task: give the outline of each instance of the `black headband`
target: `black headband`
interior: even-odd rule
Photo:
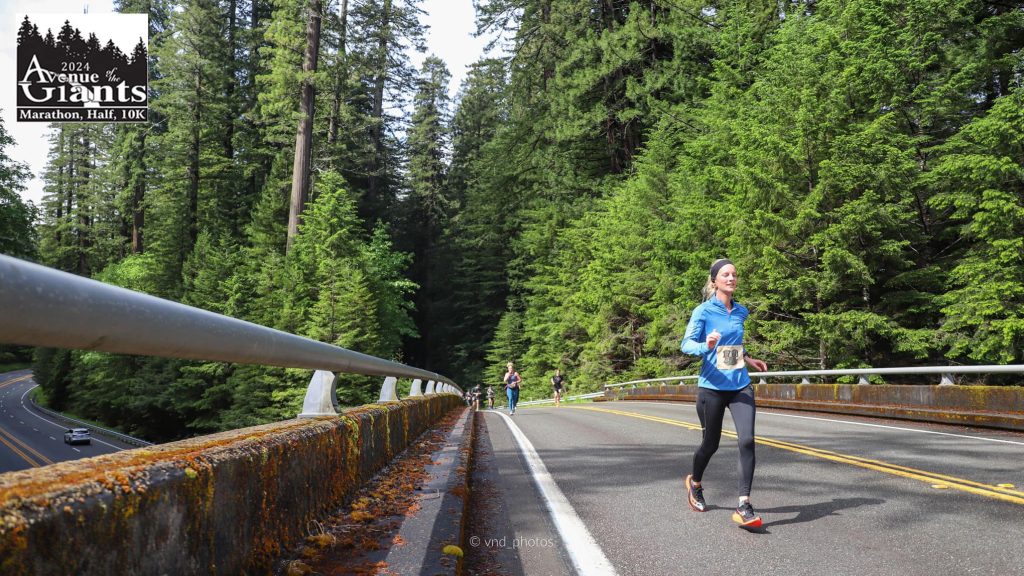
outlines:
[[[728,259],[724,258],[715,261],[711,266],[710,271],[711,280],[715,280],[720,269],[726,265],[734,264]]]

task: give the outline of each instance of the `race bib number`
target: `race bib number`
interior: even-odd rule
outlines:
[[[720,370],[729,370],[741,368],[743,364],[743,345],[734,345],[720,346],[716,347],[717,359],[717,368]]]

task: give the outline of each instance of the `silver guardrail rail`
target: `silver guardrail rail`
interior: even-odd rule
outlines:
[[[409,395],[417,395],[421,379],[428,382],[426,393],[462,393],[457,384],[443,375],[170,301],[49,268],[0,254],[0,309],[4,313],[0,325],[0,343],[33,346],[90,350],[124,354],[310,369],[315,371],[301,416],[331,415],[337,403],[333,392],[337,379],[333,373],[339,372],[386,377],[382,400],[393,399],[395,381],[399,378],[414,379]]]
[[[859,384],[868,385],[870,376],[941,374],[940,385],[955,385],[954,375],[963,374],[1024,373],[1024,365],[982,365],[980,366],[934,366],[843,369],[812,370],[798,371],[750,372],[751,378],[759,378],[762,385],[770,377],[799,377],[802,384],[810,384],[810,377],[837,376],[859,376]],[[680,382],[699,379],[697,375],[680,376],[637,380],[620,383],[604,385],[604,389],[609,389],[630,386],[636,387],[637,384],[659,382]]]

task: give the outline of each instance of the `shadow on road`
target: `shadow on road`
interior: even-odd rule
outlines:
[[[796,512],[796,517],[768,522],[763,525],[764,528],[815,521],[828,516],[837,515],[840,511],[868,505],[874,505],[883,504],[885,500],[874,498],[838,498],[831,501],[798,506],[785,506],[758,510],[766,514],[784,514]]]

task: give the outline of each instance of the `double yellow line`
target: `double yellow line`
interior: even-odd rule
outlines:
[[[985,484],[970,480],[902,466],[881,461],[853,456],[779,440],[755,436],[755,441],[760,444],[827,460],[855,466],[923,482],[935,487],[949,488],[1016,504],[1024,505],[1024,492],[1007,487]],[[682,421],[643,414],[595,407],[573,406],[571,408],[614,414],[657,422],[699,431],[703,428],[699,425]],[[733,438],[737,437],[734,432],[723,430],[723,435]]]
[[[37,451],[2,427],[0,427],[0,443],[6,446],[13,452],[34,468],[55,463]],[[7,387],[15,383],[23,381],[32,377],[32,374],[19,377],[0,383],[0,389]]]
[[[23,381],[32,377],[32,373],[26,375],[8,380],[0,382],[0,388],[4,388],[15,383]]]
[[[11,434],[0,426],[0,442],[7,447],[33,467],[39,467],[54,463],[54,462]]]

